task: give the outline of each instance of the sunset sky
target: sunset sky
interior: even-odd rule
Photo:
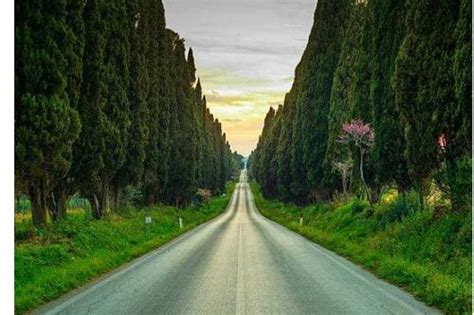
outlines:
[[[284,95],[291,87],[295,68],[300,59],[307,42],[312,23],[316,0],[164,0],[168,27],[178,32],[185,40],[187,47],[193,48],[198,74],[211,111],[221,122],[233,149],[247,156],[256,145],[263,123],[264,117],[270,106],[277,106],[283,102]]]

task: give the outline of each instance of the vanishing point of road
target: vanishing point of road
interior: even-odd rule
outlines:
[[[35,311],[42,314],[251,314],[432,314],[439,311],[428,307],[400,289],[381,280],[357,266],[260,215],[254,203],[244,170],[234,191],[225,213],[185,234],[164,246],[122,268]]]

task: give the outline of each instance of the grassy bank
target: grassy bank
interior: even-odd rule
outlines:
[[[16,313],[23,313],[57,297],[107,272],[168,242],[179,235],[208,220],[222,213],[229,201],[235,183],[228,183],[226,195],[212,198],[208,203],[182,211],[184,228],[180,229],[178,223],[178,212],[176,208],[166,206],[143,210],[135,210],[117,214],[112,214],[101,220],[93,220],[88,213],[81,210],[73,210],[63,222],[51,226],[44,230],[35,230],[28,215],[18,215],[15,224],[15,307]],[[148,231],[145,225],[145,216],[152,216],[152,222]]]
[[[344,203],[320,204],[301,208],[291,205],[286,205],[278,201],[264,199],[257,184],[251,184],[257,206],[264,216],[273,220],[368,269],[380,277],[407,290],[428,304],[434,306],[447,313],[456,314],[471,313],[471,215],[463,214],[447,214],[440,210],[427,209],[423,210],[417,208],[416,196],[396,197],[387,198],[378,205],[371,207],[365,203],[355,199]],[[304,218],[302,227],[298,222],[301,214]]]

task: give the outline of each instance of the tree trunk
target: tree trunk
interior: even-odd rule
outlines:
[[[46,210],[44,202],[43,201],[41,188],[36,185],[32,185],[30,188],[30,196],[32,204],[32,217],[33,225],[38,228],[43,228],[46,224]]]
[[[423,210],[425,206],[424,199],[424,195],[422,191],[421,190],[418,192],[419,198],[419,199],[421,210]]]
[[[119,186],[115,185],[114,186],[112,191],[111,202],[111,210],[113,211],[117,211],[120,206],[121,193],[121,189]]]
[[[415,182],[415,188],[418,193],[419,202],[421,210],[424,210],[425,206],[425,202],[424,198],[426,194],[426,183],[422,180],[417,180],[419,181]]]
[[[102,216],[102,212],[100,202],[100,198],[97,194],[93,194],[93,196],[90,201],[90,202],[92,206],[92,214],[95,219],[100,219]]]
[[[147,188],[146,191],[146,203],[147,207],[151,207],[155,205],[155,196],[153,192],[152,192],[150,188]]]
[[[382,188],[380,187],[376,187],[370,190],[370,202],[371,204],[375,204],[379,202],[382,194]]]
[[[104,181],[102,185],[102,188],[101,197],[99,201],[100,203],[101,216],[108,212],[109,208],[109,189],[108,184]]]
[[[55,191],[50,193],[48,197],[48,207],[50,211],[51,217],[55,222],[56,222],[64,218],[66,214],[67,208],[67,196],[66,191],[62,188],[57,188],[59,189],[55,189]]]
[[[363,151],[361,147],[360,150],[360,169],[361,179],[364,186],[365,186],[365,182],[363,170]]]
[[[344,198],[347,194],[347,170],[343,170],[342,175],[342,180],[343,192]]]
[[[360,146],[360,171],[361,179],[363,187],[364,192],[370,203],[371,201],[371,197],[367,186],[365,181],[363,169],[363,155],[364,153],[362,148]]]

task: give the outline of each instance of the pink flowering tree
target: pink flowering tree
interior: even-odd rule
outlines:
[[[374,131],[369,124],[365,124],[362,120],[352,120],[351,122],[343,124],[342,128],[342,132],[337,141],[344,144],[353,144],[359,148],[360,152],[360,173],[361,179],[365,189],[367,190],[367,186],[365,182],[363,168],[364,157],[365,153],[371,149],[375,142],[375,135]]]

